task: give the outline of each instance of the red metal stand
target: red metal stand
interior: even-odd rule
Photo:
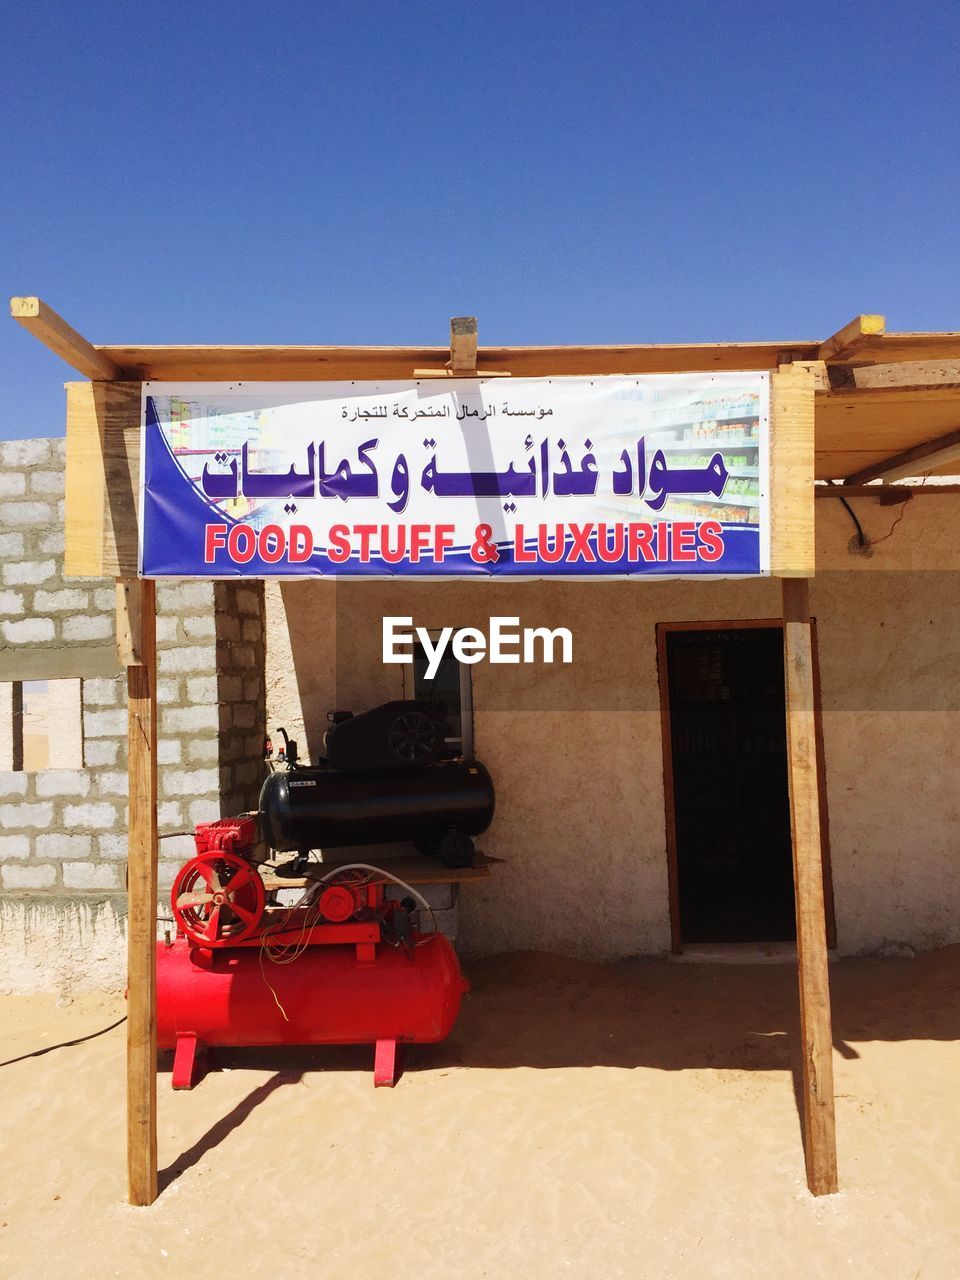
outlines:
[[[396,1039],[380,1039],[376,1041],[374,1075],[374,1087],[395,1087],[401,1072],[398,1043]]]
[[[182,1033],[177,1035],[172,1073],[172,1088],[176,1090],[190,1090],[201,1079],[206,1070],[206,1047],[193,1033]]]

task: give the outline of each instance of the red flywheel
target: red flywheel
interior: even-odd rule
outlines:
[[[171,905],[178,928],[193,942],[204,947],[229,946],[251,936],[260,924],[265,906],[265,891],[262,879],[254,866],[235,855],[223,852],[208,852],[191,859],[179,871],[172,887]]]

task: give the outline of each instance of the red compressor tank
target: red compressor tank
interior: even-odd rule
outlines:
[[[377,1044],[375,1083],[392,1084],[395,1078],[394,1055],[398,1043],[437,1043],[449,1035],[466,988],[453,946],[440,934],[422,940],[409,951],[382,944],[376,947],[373,960],[358,961],[358,949],[351,945],[307,946],[292,963],[275,964],[256,946],[206,950],[192,945],[183,938],[157,944],[158,1048],[176,1048],[173,1087],[190,1087],[194,1080],[194,1060],[197,1052],[210,1046]]]

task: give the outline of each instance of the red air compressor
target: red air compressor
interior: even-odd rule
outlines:
[[[418,892],[381,869],[357,863],[327,871],[310,884],[292,908],[268,904],[264,882],[252,857],[257,840],[257,818],[249,816],[198,825],[195,834],[197,855],[179,870],[170,897],[177,926],[177,938],[157,944],[158,1046],[174,1049],[173,1088],[193,1087],[208,1046],[376,1044],[374,1085],[394,1085],[397,1079],[397,1046],[403,1043],[437,1043],[450,1033],[466,988],[452,944],[440,933],[424,934],[411,927],[417,899],[430,910]],[[390,883],[398,883],[412,895],[398,902],[385,898]]]

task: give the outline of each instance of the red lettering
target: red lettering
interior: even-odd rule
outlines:
[[[595,563],[597,558],[588,541],[589,536],[593,529],[593,523],[582,526],[574,524],[569,525],[573,543],[568,559],[569,564],[581,559],[589,563]]]
[[[349,557],[350,550],[349,531],[346,525],[332,525],[329,531],[329,539],[330,545],[327,550],[328,559],[335,564],[343,564]]]
[[[519,564],[528,563],[535,563],[537,558],[536,551],[532,549],[528,551],[524,546],[524,526],[521,524],[516,524],[514,532],[514,562]]]
[[[396,535],[396,547],[390,547],[389,538],[391,531],[390,526],[384,525],[381,530],[380,543],[380,553],[383,560],[389,564],[399,563],[404,557],[406,550],[406,538],[407,526],[401,525],[392,530]]]
[[[421,557],[421,553],[428,549],[431,526],[415,524],[410,527],[410,543],[409,558],[411,564],[419,564]]]
[[[289,531],[289,541],[288,558],[291,563],[305,563],[313,553],[313,535],[310,526],[302,525],[291,525]]]
[[[275,564],[283,557],[286,549],[286,536],[284,530],[279,526],[274,524],[264,525],[258,533],[258,549],[261,557],[267,564]]]
[[[557,563],[563,559],[565,550],[564,525],[558,523],[555,527],[553,548],[549,547],[547,525],[540,525],[538,531],[538,537],[539,559],[545,563]]]
[[[250,526],[242,524],[232,526],[227,541],[227,548],[229,556],[235,563],[244,564],[249,562],[254,556],[256,549],[256,539],[253,531]]]
[[[204,558],[206,564],[214,563],[216,551],[224,547],[226,543],[226,534],[227,526],[224,522],[220,524],[206,524],[205,529],[205,541]]]
[[[436,525],[435,530],[434,549],[433,556],[434,562],[440,563],[444,561],[446,551],[452,548],[455,525]]]
[[[697,561],[697,540],[694,521],[675,521],[671,527],[671,558],[677,562],[686,562]]]
[[[634,563],[642,556],[643,560],[647,562],[654,560],[655,554],[653,546],[654,528],[650,523],[632,523],[629,527],[629,560]]]
[[[717,561],[723,555],[724,543],[722,525],[717,521],[704,521],[699,526],[697,531],[702,544],[698,548],[698,554],[702,560],[710,562]]]
[[[362,563],[369,563],[371,556],[371,539],[377,532],[377,526],[373,525],[355,525],[354,532],[360,539],[359,558]]]
[[[600,560],[606,563],[615,563],[623,558],[625,546],[625,530],[622,524],[618,523],[612,526],[601,524],[597,526],[597,554]],[[614,542],[611,548],[608,536],[612,530],[614,537]]]

